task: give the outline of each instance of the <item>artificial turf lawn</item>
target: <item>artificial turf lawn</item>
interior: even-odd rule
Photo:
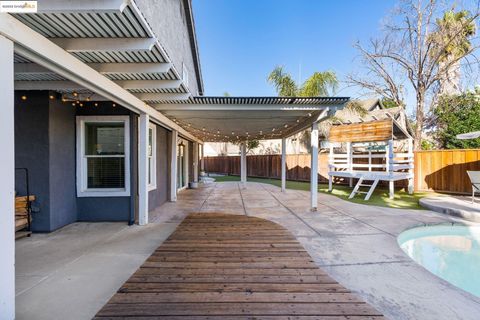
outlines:
[[[419,199],[428,195],[432,195],[432,193],[418,192],[411,195],[403,189],[401,190],[395,190],[395,194],[394,199],[389,199],[388,194],[388,190],[384,188],[376,188],[370,199],[367,201],[364,200],[365,195],[363,194],[356,195],[353,199],[347,199],[353,189],[349,187],[341,185],[334,185],[332,193],[328,192],[328,184],[318,184],[318,190],[319,192],[331,194],[343,199],[351,202],[386,207],[404,209],[424,209],[419,204]],[[286,181],[286,188],[291,189],[309,191],[310,189],[310,182]],[[247,177],[249,182],[256,182],[274,185],[280,187],[281,185],[281,180],[274,179]],[[240,176],[213,176],[217,182],[240,181]]]

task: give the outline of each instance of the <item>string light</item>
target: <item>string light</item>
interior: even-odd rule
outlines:
[[[78,93],[74,91],[72,94],[75,98],[76,97],[78,96]]]
[[[114,103],[112,103],[112,107],[116,107],[116,104]]]
[[[51,95],[49,96],[50,100],[52,100],[56,97],[53,95]]]
[[[25,95],[21,96],[21,99],[24,101],[28,100],[27,99],[27,97],[28,96]]]
[[[94,103],[94,106],[97,107],[98,105],[98,103]]]

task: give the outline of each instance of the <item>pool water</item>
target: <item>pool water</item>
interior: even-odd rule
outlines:
[[[431,272],[454,285],[479,297],[480,297],[480,227],[476,227],[449,225],[439,225],[414,228],[406,231],[399,235],[398,242],[403,251],[415,261]]]

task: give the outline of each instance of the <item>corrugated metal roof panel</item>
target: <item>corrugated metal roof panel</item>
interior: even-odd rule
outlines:
[[[241,105],[260,105],[283,104],[306,105],[336,105],[345,103],[350,99],[347,97],[216,97],[199,96],[195,97],[191,97],[187,100],[176,100],[167,103],[182,104],[212,104]]]

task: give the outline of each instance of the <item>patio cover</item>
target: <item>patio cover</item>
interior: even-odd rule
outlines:
[[[288,137],[309,127],[314,123],[332,115],[337,110],[343,107],[349,98],[339,97],[192,97],[187,100],[174,103],[154,104],[153,107],[164,114],[181,127],[203,141],[216,142],[238,142],[255,139],[279,139]]]

